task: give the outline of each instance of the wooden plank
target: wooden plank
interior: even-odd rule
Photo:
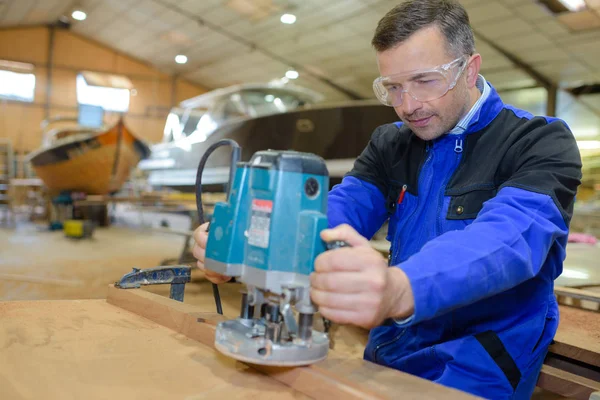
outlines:
[[[256,371],[219,354],[212,349],[147,319],[108,304],[103,300],[77,300],[73,301],[44,301],[0,302],[0,395],[0,399],[45,399],[49,400],[78,399],[204,399],[208,398],[227,399],[308,399],[307,396]]]
[[[218,314],[198,312],[197,308],[188,304],[173,301],[168,298],[156,295],[152,293],[137,289],[128,290],[118,289],[110,284],[107,298],[107,302],[147,318],[208,346],[213,346],[216,323],[226,318]],[[365,391],[361,392],[353,384],[342,379],[336,382],[326,375],[320,375],[312,369],[299,368],[295,370],[305,370],[299,374],[290,369],[272,369],[252,366],[261,371],[272,373],[272,377],[314,398],[333,398],[333,396],[342,396],[347,399],[381,398]]]
[[[554,339],[555,343],[550,346],[549,351],[553,353],[557,354],[595,366],[600,368],[600,313],[564,306],[560,306],[560,324]]]
[[[579,400],[588,400],[591,394],[600,390],[600,383],[547,365],[543,365],[538,382],[538,386],[544,389],[560,395]]]
[[[361,360],[349,360],[331,351],[327,359],[320,363],[305,367],[293,368],[280,368],[252,365],[252,367],[293,388],[315,399],[396,399],[401,393],[402,399],[441,399],[450,400],[473,399],[473,396],[394,370]],[[183,334],[208,346],[213,346],[216,322],[224,318],[219,315],[199,312],[198,308],[138,289],[119,289],[109,285],[107,301],[111,304],[123,308]]]
[[[213,347],[214,343],[214,330],[218,321],[225,318],[215,313],[207,313],[199,312],[198,308],[188,304],[180,302],[142,290],[132,289],[127,290],[115,288],[113,284],[109,286],[107,298],[108,303],[142,316],[208,346]]]
[[[581,362],[577,360],[570,359],[560,355],[550,352],[544,360],[544,364],[578,376],[590,379],[597,382],[600,382],[600,368],[587,364]]]
[[[562,296],[571,298],[575,299],[591,301],[596,303],[600,303],[600,292],[596,292],[575,288],[556,286],[554,289],[554,293],[558,296]]]

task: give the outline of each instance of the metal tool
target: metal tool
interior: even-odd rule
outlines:
[[[123,289],[138,288],[143,285],[171,284],[170,293],[170,298],[178,301],[183,302],[185,284],[191,282],[191,267],[183,265],[178,265],[174,266],[161,266],[152,268],[144,269],[133,268],[133,271],[124,275],[121,280],[115,283],[115,286]]]
[[[313,271],[315,258],[327,249],[327,244],[320,239],[320,232],[328,226],[326,212],[329,183],[328,172],[323,159],[315,155],[290,151],[262,151],[256,153],[248,163],[237,163],[228,200],[215,205],[207,245],[205,263],[206,268],[225,275],[233,276],[246,285],[246,291],[242,296],[240,317],[219,323],[216,330],[215,347],[225,354],[246,362],[268,365],[291,366],[311,364],[326,358],[329,346],[328,334],[313,330],[313,317],[317,310],[311,300],[309,275]],[[339,243],[331,245],[339,248]]]

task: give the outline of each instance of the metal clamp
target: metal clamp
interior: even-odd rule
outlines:
[[[171,284],[170,293],[170,298],[178,301],[183,302],[185,284],[191,281],[191,267],[182,265],[174,266],[161,266],[142,270],[134,267],[133,271],[124,275],[121,280],[115,283],[115,286],[123,289],[138,288],[143,285]]]

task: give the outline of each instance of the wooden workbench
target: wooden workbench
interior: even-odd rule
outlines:
[[[41,301],[0,303],[0,399],[182,399],[203,394],[215,398],[235,397],[247,399],[260,395],[270,399],[307,398],[296,391],[251,369],[219,355],[211,349],[144,318],[113,306],[102,300],[84,300],[80,301]]]
[[[221,355],[212,348],[215,322],[220,316],[203,312],[196,307],[168,299],[139,289],[125,290],[109,287],[108,300],[0,302],[0,399],[190,399],[254,398],[269,399],[303,399],[307,398],[374,399],[396,398],[401,394],[403,399],[424,399],[467,400],[473,397],[406,374],[357,359],[350,360],[332,351],[325,361],[312,366],[286,369],[248,366]]]
[[[546,390],[571,398],[585,400],[590,399],[593,394],[600,397],[600,313],[567,306],[560,306],[560,324],[543,366],[538,385]]]

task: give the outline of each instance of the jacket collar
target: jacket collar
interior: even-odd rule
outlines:
[[[490,83],[486,81],[486,85],[488,86],[489,92],[488,96],[484,100],[479,108],[475,110],[467,126],[465,133],[467,134],[479,131],[483,129],[491,123],[498,115],[504,107],[504,104],[494,87]]]

